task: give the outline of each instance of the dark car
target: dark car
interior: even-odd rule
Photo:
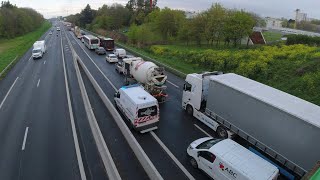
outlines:
[[[102,54],[106,54],[106,50],[102,47],[97,47],[99,48],[95,49],[95,51],[98,55]]]

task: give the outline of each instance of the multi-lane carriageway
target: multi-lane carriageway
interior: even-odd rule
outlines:
[[[115,71],[114,64],[110,64],[105,61],[105,56],[100,56],[85,47],[72,33],[63,29],[59,32],[54,31],[53,35],[48,35],[49,31],[39,39],[46,39],[47,51],[42,59],[35,60],[31,59],[31,48],[18,62],[14,67],[0,83],[0,179],[85,179],[108,179],[108,175],[94,140],[89,124],[73,60],[74,54],[78,56],[106,95],[111,101],[116,90],[124,85],[124,78]],[[199,170],[192,168],[186,157],[186,149],[193,140],[207,136],[215,136],[215,133],[193,118],[186,115],[181,107],[183,80],[172,74],[167,72],[168,77],[167,90],[169,97],[168,101],[160,105],[160,121],[159,128],[155,131],[143,134],[131,131],[137,141],[160,174],[163,179],[209,179],[205,174]],[[122,179],[148,179],[148,176],[119,129],[113,118],[86,75],[83,68],[79,65],[80,71],[91,106],[93,112],[99,126],[103,138],[109,150],[115,165]]]

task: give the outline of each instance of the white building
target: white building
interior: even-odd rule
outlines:
[[[266,24],[266,28],[281,28],[282,26],[282,21],[279,19],[268,17],[265,18]]]

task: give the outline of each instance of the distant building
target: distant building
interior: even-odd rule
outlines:
[[[266,24],[266,28],[281,28],[282,26],[282,20],[274,18],[268,17],[265,18]]]
[[[296,15],[296,19],[295,17],[296,22],[307,21],[308,20],[307,15],[307,13],[302,13],[300,9],[296,9],[295,11]]]

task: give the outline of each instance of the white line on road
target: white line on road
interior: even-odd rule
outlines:
[[[46,63],[46,59],[44,62],[44,66]]]
[[[210,137],[213,137],[211,135],[197,125],[195,124],[193,125],[205,134]]]
[[[176,164],[184,173],[190,180],[195,180],[195,179],[185,168],[179,161],[171,152],[164,144],[159,138],[152,130],[150,133],[153,137],[159,144],[163,149],[170,157]]]
[[[179,88],[179,86],[177,86],[177,85],[173,83],[168,80],[166,81],[177,88]]]
[[[40,81],[40,80],[39,78],[37,85],[37,87],[39,87]]]
[[[28,60],[29,62],[32,57],[31,55],[29,59]]]
[[[82,180],[86,180],[86,176],[81,155],[78,138],[76,130],[74,117],[73,114],[73,110],[72,108],[68,83],[68,81],[66,69],[64,55],[63,47],[62,42],[62,37],[61,39],[61,47],[63,64],[64,76],[66,89],[68,106],[70,119],[74,143],[77,159],[80,173],[81,179]],[[61,33],[60,31],[60,35],[61,37]]]
[[[1,109],[6,99],[14,86],[19,77],[18,76],[14,82],[5,96],[0,105],[0,109]]]
[[[28,131],[29,127],[26,127],[26,128],[23,141],[22,148],[21,150],[23,151],[25,148],[26,141],[27,139]]]

